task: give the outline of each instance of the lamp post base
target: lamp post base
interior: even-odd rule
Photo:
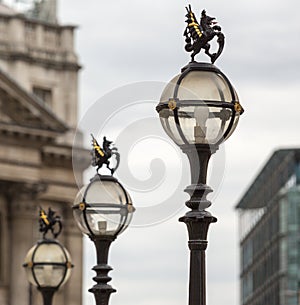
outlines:
[[[114,290],[110,285],[96,285],[89,289],[88,291],[94,294],[95,300],[97,305],[108,305],[109,303],[110,294],[116,292],[115,288]],[[92,269],[95,270],[95,268]]]

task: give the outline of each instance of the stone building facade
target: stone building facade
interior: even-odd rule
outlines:
[[[60,24],[26,16],[0,3],[0,305],[36,305],[42,303],[40,293],[28,283],[22,265],[26,253],[41,237],[38,228],[38,217],[39,205],[47,210],[49,206],[62,216],[64,227],[59,239],[71,254],[75,266],[69,281],[55,296],[54,303],[59,304],[77,305],[82,304],[82,236],[73,219],[71,206],[78,189],[74,176],[72,165],[72,141],[77,122],[78,82],[78,72],[80,68],[74,49],[74,26],[64,26]],[[86,163],[83,159],[78,162],[82,165],[75,177],[80,177]],[[77,157],[81,156],[79,145]]]

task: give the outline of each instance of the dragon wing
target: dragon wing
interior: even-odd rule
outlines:
[[[92,139],[92,141],[93,151],[96,157],[99,158],[104,157],[105,154],[100,146],[97,141],[91,133]]]
[[[194,41],[198,40],[202,35],[202,32],[201,27],[198,22],[191,8],[191,5],[188,6],[190,7],[186,7],[187,12],[186,16],[187,18],[186,23],[187,21],[187,26],[185,30],[184,35],[187,37],[191,37],[193,40]]]
[[[44,210],[40,207],[40,213],[39,211],[40,217],[40,221],[44,223],[45,225],[49,225],[50,223],[48,219],[48,216]]]

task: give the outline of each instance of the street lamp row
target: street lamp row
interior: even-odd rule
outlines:
[[[174,77],[166,86],[161,96],[160,101],[156,108],[163,128],[168,136],[176,143],[187,156],[190,163],[191,177],[191,184],[184,190],[190,195],[190,199],[185,204],[190,210],[178,220],[185,223],[188,228],[190,256],[189,305],[206,305],[206,281],[205,252],[208,243],[207,236],[209,225],[218,220],[206,210],[212,203],[205,197],[213,190],[207,185],[207,171],[210,158],[218,149],[220,145],[232,135],[244,110],[240,104],[236,91],[224,73],[213,64],[223,51],[224,43],[224,35],[213,17],[208,16],[205,10],[202,11],[199,24],[190,6],[186,10],[187,25],[184,33],[187,51],[191,53],[191,62],[181,69],[181,73]],[[108,305],[111,293],[117,291],[107,283],[112,279],[107,275],[112,268],[108,264],[108,254],[111,243],[128,227],[135,209],[129,194],[122,185],[113,175],[120,162],[120,155],[115,147],[111,148],[111,143],[104,136],[102,146],[92,136],[92,165],[97,167],[96,175],[79,191],[74,202],[73,209],[74,216],[80,230],[90,238],[94,243],[97,255],[97,264],[93,269],[96,273],[94,279],[96,283],[89,291],[94,294],[97,305]],[[29,281],[38,287],[45,297],[51,299],[53,294],[68,278],[72,266],[68,252],[57,241],[44,239],[31,249],[26,257],[25,264]],[[194,58],[202,49],[210,57],[211,63],[196,62]],[[210,52],[210,41],[217,36],[218,50],[214,53]],[[110,175],[103,175],[98,172],[105,164],[111,173]],[[112,168],[110,162],[113,155],[118,163]],[[53,253],[53,257],[45,256],[44,253]],[[49,305],[50,301],[44,304]]]

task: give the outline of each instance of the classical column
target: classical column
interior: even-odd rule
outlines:
[[[37,215],[37,204],[35,200],[38,194],[46,190],[45,184],[34,184],[7,182],[2,182],[0,185],[6,202],[7,216],[7,230],[8,238],[6,248],[4,251],[8,258],[7,264],[8,266],[8,297],[11,305],[20,305],[20,303],[29,304],[31,297],[30,288],[23,269],[22,267],[24,256],[36,240],[37,236],[33,236],[34,232],[38,232],[38,222],[36,221]]]

